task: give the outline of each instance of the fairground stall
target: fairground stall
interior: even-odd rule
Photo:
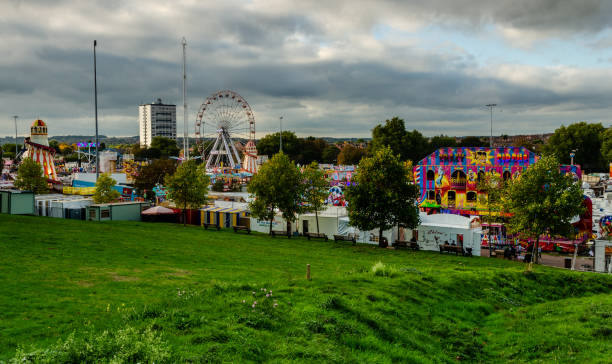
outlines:
[[[232,207],[208,206],[207,207],[200,209],[201,213],[201,223],[203,227],[205,223],[219,226],[222,228],[231,228],[235,226],[245,226],[250,227],[250,222],[249,213],[244,207]]]

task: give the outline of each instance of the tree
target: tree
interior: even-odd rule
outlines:
[[[461,138],[461,139],[460,143],[456,146],[461,147],[486,147],[490,146],[488,141],[483,141],[480,137],[472,136],[468,136]]]
[[[166,176],[174,174],[176,170],[176,163],[174,160],[166,159],[156,159],[150,164],[142,167],[135,178],[134,185],[142,195],[146,191],[151,191],[159,183],[163,183]]]
[[[184,226],[186,224],[186,212],[187,208],[198,208],[207,202],[208,187],[211,179],[206,175],[205,164],[198,166],[194,160],[188,160],[179,166],[174,174],[165,176],[165,185],[168,191],[169,198],[173,200],[176,206],[182,206]]]
[[[319,227],[318,212],[323,209],[325,199],[327,198],[329,189],[329,184],[325,177],[325,175],[316,162],[313,162],[305,168],[302,176],[304,187],[303,200],[305,204],[304,212],[315,212],[315,215],[317,227],[317,233],[320,232]]]
[[[323,139],[317,138],[311,136],[304,139],[300,139],[301,146],[300,148],[300,152],[297,157],[296,161],[302,165],[307,165],[313,162],[322,162],[323,158],[323,152],[327,146],[327,142]]]
[[[256,146],[257,148],[258,154],[272,156],[279,152],[280,144],[280,133],[269,134],[265,136],[258,141]],[[288,131],[283,131],[282,136],[283,152],[293,160],[297,158],[300,153],[301,144],[300,139],[296,136],[294,132]]]
[[[354,165],[358,164],[361,159],[366,155],[366,150],[361,148],[356,147],[351,144],[347,144],[342,147],[340,152],[337,157],[337,163],[340,165]]]
[[[14,143],[6,143],[2,145],[3,155],[4,158],[14,159],[15,157],[15,152],[16,148]]]
[[[506,205],[511,215],[508,227],[510,232],[524,235],[535,240],[533,248],[533,255],[538,263],[538,249],[540,237],[544,234],[568,236],[572,232],[571,219],[582,213],[583,195],[579,183],[575,183],[570,175],[564,175],[560,172],[558,159],[553,156],[544,156],[509,184]]]
[[[438,135],[440,136],[435,136],[430,139],[429,142],[429,154],[441,148],[454,147],[457,145],[456,141],[454,137],[449,137],[445,135]]]
[[[249,205],[252,215],[262,220],[270,221],[270,234],[272,230],[273,220],[277,209],[281,211],[284,219],[288,222],[295,221],[295,217],[301,208],[300,204],[303,193],[303,186],[301,174],[295,165],[285,153],[281,152],[274,155],[267,163],[263,164],[257,174],[254,175],[247,188],[248,192],[252,194],[256,198]]]
[[[379,228],[379,246],[384,247],[382,236],[383,232],[396,225],[408,228],[414,228],[419,224],[418,210],[416,204],[418,189],[410,180],[410,172],[388,146],[377,151],[372,157],[362,159],[357,172],[353,179],[354,183],[346,189],[346,198],[348,202],[348,211],[350,223],[360,229],[365,231]]]
[[[372,131],[372,140],[369,146],[369,154],[372,155],[377,151],[387,146],[391,148],[392,152],[396,155],[399,155],[400,160],[410,160],[417,161],[425,157],[427,153],[428,143],[421,133],[416,130],[409,132],[406,130],[404,120],[397,117],[385,121],[385,125],[377,125]]]
[[[155,149],[159,150],[161,157],[166,158],[170,156],[178,156],[179,152],[179,149],[175,140],[165,137],[157,136],[152,138],[151,144],[149,149]]]
[[[25,158],[21,163],[18,169],[18,172],[14,182],[15,187],[21,190],[31,191],[37,194],[49,192],[48,182],[43,176],[42,166],[30,158]]]
[[[571,160],[570,153],[575,150],[574,162],[580,165],[584,171],[588,172],[605,170],[605,166],[604,159],[602,155],[602,145],[604,141],[604,134],[606,130],[601,123],[592,123],[581,122],[572,124],[567,127],[563,126],[555,130],[555,132],[549,139],[544,148],[545,153],[553,154],[562,164],[570,164]]]
[[[119,192],[113,188],[116,184],[116,180],[115,180],[107,173],[101,173],[98,178],[95,185],[95,191],[93,197],[94,202],[98,204],[101,203],[108,203],[118,199],[120,196]]]
[[[338,156],[340,152],[340,149],[336,146],[332,144],[328,144],[325,148],[322,153],[322,158],[321,162],[324,163],[328,163],[335,164],[337,161]]]
[[[604,159],[605,163],[612,163],[612,126],[611,126],[604,132],[603,137],[601,152]]]
[[[482,214],[482,215],[489,224],[488,234],[489,256],[492,257],[491,230],[491,225],[495,220],[494,214],[498,214],[500,218],[504,211],[503,206],[502,199],[507,187],[507,183],[495,172],[491,171],[484,174],[483,177],[478,180],[478,190],[485,193],[486,197],[487,212]]]

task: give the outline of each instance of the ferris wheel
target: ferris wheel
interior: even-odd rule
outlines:
[[[255,136],[255,121],[251,108],[244,98],[237,93],[229,90],[222,90],[214,93],[207,98],[200,107],[195,124],[196,143],[201,154],[206,160],[206,169],[217,168],[221,166],[228,166],[234,169],[241,167],[239,150],[244,142],[254,146]]]

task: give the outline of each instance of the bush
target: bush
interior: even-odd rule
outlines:
[[[393,266],[387,265],[379,261],[380,262],[378,262],[372,266],[371,270],[373,274],[377,276],[388,277],[392,277],[397,276],[400,272],[400,270]]]
[[[76,339],[74,331],[64,342],[60,341],[55,345],[49,348],[27,352],[20,348],[10,363],[117,363],[150,362],[160,363],[168,362],[170,358],[170,352],[168,344],[158,335],[149,328],[143,330],[139,330],[132,327],[128,327],[113,333],[105,331],[97,335],[92,334]]]

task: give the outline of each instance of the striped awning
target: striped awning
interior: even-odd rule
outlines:
[[[221,207],[215,206],[208,206],[206,207],[201,209],[200,211],[209,212],[232,213],[238,213],[246,211],[246,209],[242,208]]]

